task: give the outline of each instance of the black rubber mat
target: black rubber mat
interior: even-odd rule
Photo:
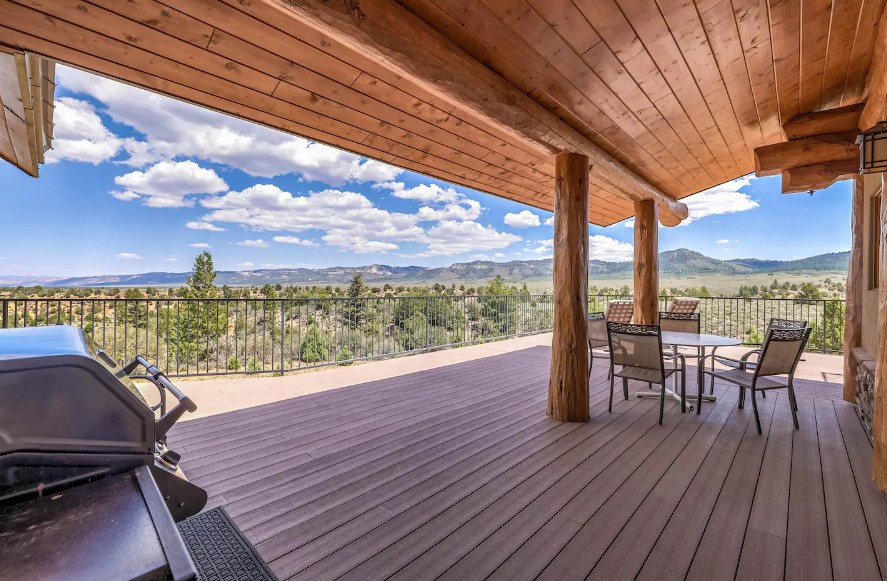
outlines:
[[[276,577],[257,553],[255,549],[229,517],[222,507],[218,507],[196,515],[178,523],[178,527],[198,570],[200,581],[239,581],[243,580],[258,581],[277,581]]]

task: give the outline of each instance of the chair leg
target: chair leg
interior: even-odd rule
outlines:
[[[799,430],[799,425],[797,417],[797,405],[793,387],[790,383],[788,386],[788,392],[791,408],[794,426],[795,430]]]
[[[702,397],[704,392],[704,376],[698,387],[697,392],[697,396],[696,409],[697,415],[701,414],[702,401]],[[700,362],[700,366],[704,364],[703,362]]]
[[[744,410],[745,394],[745,389],[743,386],[739,386],[740,394],[739,393],[738,409],[742,410],[743,408]]]
[[[761,393],[761,397],[764,399],[766,399],[766,392],[762,390]]]
[[[593,355],[591,351],[589,351],[589,360],[588,375],[590,380],[592,372],[593,367],[593,363],[594,359]]]
[[[759,416],[756,400],[755,389],[751,387],[751,393],[752,405],[756,424],[757,430],[759,435],[762,435],[762,429],[760,421]]]
[[[714,356],[717,348],[716,346],[712,351],[711,356],[711,368],[712,374],[710,377],[710,384],[709,389],[710,395],[713,395],[714,388],[715,382],[715,377],[713,374],[715,370],[715,360]],[[704,360],[700,360],[699,364],[704,367]],[[700,385],[700,389],[704,388]]]
[[[610,380],[610,387],[609,400],[608,411],[612,413],[612,406],[614,391],[615,378],[612,375],[612,371],[611,369]]]
[[[664,414],[665,392],[665,388],[663,383],[660,398],[659,422],[659,425],[663,425]]]
[[[627,402],[629,398],[628,385],[628,379],[624,377],[623,378],[623,390],[624,398]]]
[[[686,414],[686,369],[681,374],[681,412]]]

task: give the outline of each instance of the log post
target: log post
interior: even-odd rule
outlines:
[[[880,490],[887,492],[887,204],[882,204],[880,212],[880,228],[876,231],[880,237],[879,273],[878,346],[876,357],[876,372],[872,435],[874,451],[873,458],[873,477]],[[887,174],[882,174],[882,192],[887,186]]]
[[[559,421],[586,422],[589,418],[588,362],[587,337],[588,207],[589,177],[589,158],[581,153],[561,152],[556,156],[555,173],[555,194],[553,282],[554,310],[552,353],[547,412],[550,417]]]
[[[851,250],[846,288],[845,322],[844,339],[844,377],[843,400],[855,404],[856,398],[857,386],[856,382],[857,366],[853,353],[853,349],[861,345],[863,274],[863,235],[864,213],[864,182],[862,176],[858,175],[853,180],[851,230]]]
[[[639,324],[657,324],[659,305],[658,289],[659,283],[657,207],[654,201],[643,201],[635,202],[634,250],[634,321]]]

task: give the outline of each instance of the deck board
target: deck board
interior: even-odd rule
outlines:
[[[187,421],[175,427],[169,438],[172,449],[184,449],[182,467],[191,480],[207,489],[213,505],[224,506],[281,579],[634,579],[833,578],[859,578],[879,578],[887,555],[887,497],[875,489],[868,474],[872,450],[851,406],[840,401],[841,385],[805,380],[798,382],[800,432],[793,429],[787,396],[779,392],[759,401],[764,435],[757,435],[750,405],[738,410],[736,389],[717,383],[718,403],[704,404],[702,414],[682,414],[676,402],[667,402],[664,426],[657,425],[658,401],[623,398],[617,388],[612,414],[607,412],[608,384],[605,365],[595,367],[590,388],[591,422],[565,425],[545,417],[549,348],[542,346],[498,354]]]

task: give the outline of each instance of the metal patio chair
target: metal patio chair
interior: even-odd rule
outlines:
[[[658,325],[640,325],[625,323],[607,322],[608,341],[611,355],[610,378],[609,411],[612,412],[612,404],[616,377],[622,378],[624,399],[628,401],[628,379],[661,385],[659,424],[663,423],[666,390],[665,381],[674,374],[680,372],[681,376],[681,411],[686,412],[685,394],[686,388],[686,369],[684,357],[678,354],[670,358],[664,357],[661,339],[661,332]],[[673,367],[666,367],[666,361],[670,361]],[[619,371],[614,370],[616,366],[622,367]]]
[[[607,322],[630,323],[634,314],[633,300],[615,300],[608,303],[605,317]]]
[[[587,321],[587,337],[589,352],[589,378],[591,375],[594,358],[610,358],[609,345],[606,326],[606,320],[604,312],[593,312],[588,314]]]
[[[754,370],[758,363],[762,350],[762,348],[756,348],[748,351],[742,355],[739,359],[715,355],[713,350],[711,370],[715,371],[715,362],[720,363],[725,366],[732,369],[747,370]],[[776,318],[771,318],[765,331],[765,335],[772,329],[801,329],[807,327],[807,320],[795,320]],[[713,393],[714,385],[714,377],[712,377],[710,384],[710,393]],[[750,360],[753,356],[757,360]],[[767,398],[763,392],[762,397]]]
[[[689,314],[696,313],[701,299],[690,297],[672,297],[669,309],[669,313],[680,313]]]
[[[745,389],[751,389],[752,403],[758,434],[763,434],[756,402],[756,393],[776,389],[787,389],[795,430],[799,429],[797,417],[797,404],[793,386],[794,373],[812,329],[808,327],[787,329],[772,326],[767,332],[758,362],[754,370],[740,369],[731,369],[720,371],[707,371],[713,378],[718,378],[740,386],[739,409],[743,409],[745,400]],[[783,377],[787,380],[783,383],[773,377]]]

